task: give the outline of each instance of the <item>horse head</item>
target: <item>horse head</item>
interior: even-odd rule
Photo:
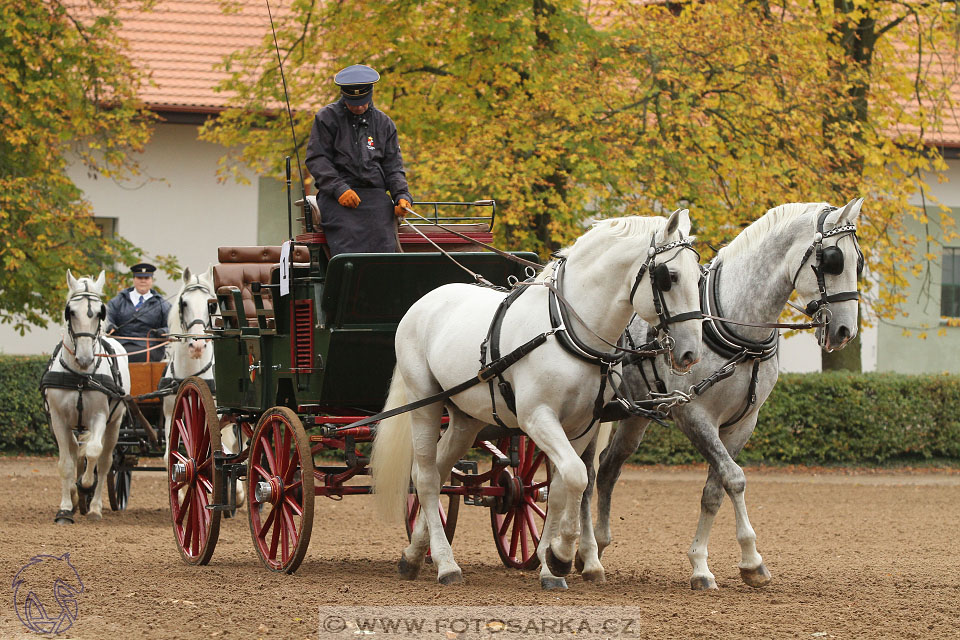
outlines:
[[[638,316],[657,329],[663,343],[669,350],[672,369],[680,373],[688,371],[700,358],[702,327],[699,293],[700,270],[698,253],[692,248],[691,225],[688,209],[678,209],[667,218],[657,218],[662,223],[639,261],[637,276],[631,280],[631,301]]]
[[[820,208],[814,216],[815,226],[812,245],[807,245],[808,237],[796,244],[788,256],[789,264],[800,264],[794,276],[794,286],[807,314],[823,323],[814,333],[819,343],[827,352],[842,348],[854,338],[858,331],[859,296],[858,279],[863,269],[863,258],[856,236],[856,228],[864,198],[855,198],[841,208],[828,206]]]
[[[182,286],[177,299],[177,304],[171,307],[168,326],[179,333],[202,336],[211,324],[211,315],[217,313],[212,273],[212,265],[204,274],[194,274],[189,267],[185,268],[182,275]],[[193,338],[187,344],[190,357],[196,359],[202,358],[210,347],[208,340]]]
[[[71,352],[82,369],[86,369],[93,364],[95,356],[95,348],[107,310],[102,298],[105,281],[105,274],[102,270],[96,280],[89,277],[75,278],[69,269],[67,273],[68,294],[64,310],[64,319],[70,343],[67,347]]]

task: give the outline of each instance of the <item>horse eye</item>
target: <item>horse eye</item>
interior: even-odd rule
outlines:
[[[673,284],[674,283],[675,284],[679,282],[679,274],[678,272],[674,272],[670,274],[670,278]]]

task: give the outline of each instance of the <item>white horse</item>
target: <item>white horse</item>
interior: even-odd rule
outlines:
[[[67,279],[69,291],[64,310],[65,335],[55,351],[41,384],[52,430],[59,446],[59,468],[62,490],[60,507],[55,519],[58,524],[74,524],[73,515],[78,507],[91,518],[99,520],[102,516],[102,491],[104,483],[98,482],[111,468],[113,451],[126,410],[123,396],[129,398],[130,380],[125,349],[119,342],[102,334],[103,322],[106,316],[106,307],[102,299],[105,276],[102,270],[96,280],[88,277],[77,279],[68,270]],[[101,355],[110,351],[119,356],[111,359]],[[80,458],[86,466],[77,469]],[[84,390],[77,391],[80,384],[85,386]]]
[[[775,323],[795,289],[809,314],[828,323],[815,331],[823,350],[842,349],[858,332],[857,280],[863,262],[855,234],[863,199],[854,199],[841,209],[822,203],[800,203],[777,206],[738,235],[713,261],[708,277],[705,312],[746,323]],[[693,569],[690,585],[694,590],[717,589],[717,583],[707,564],[707,546],[712,524],[726,492],[735,509],[736,534],[741,550],[740,577],[749,586],[763,587],[772,579],[756,547],[756,536],[748,518],[744,495],[746,483],[743,471],[734,461],[754,431],[759,411],[778,379],[777,332],[767,327],[750,327],[718,322],[716,333],[706,320],[704,326],[703,359],[692,369],[692,381],[704,380],[729,363],[733,352],[752,346],[760,358],[748,358],[737,365],[734,374],[703,390],[691,403],[675,408],[671,417],[711,465],[702,495],[700,520],[688,556]],[[610,499],[624,461],[636,451],[649,423],[645,418],[632,418],[622,421],[611,442],[602,455],[596,479],[599,493],[596,543],[581,546],[576,564],[584,567],[584,577],[601,581],[605,578],[598,558],[610,541]],[[650,391],[638,366],[627,366],[624,371],[624,381],[634,397],[644,397]],[[658,362],[655,370],[669,389],[690,390],[691,380],[675,377]],[[591,468],[591,480],[583,504],[584,539],[593,539],[588,500],[594,479]],[[640,339],[648,328],[636,322],[629,327],[630,334]],[[646,378],[652,381],[653,371],[645,364]]]
[[[215,396],[214,365],[214,352],[211,340],[203,337],[211,326],[211,316],[218,311],[213,282],[213,269],[211,265],[204,274],[194,274],[189,267],[184,269],[181,280],[182,284],[175,303],[171,307],[168,316],[168,326],[171,334],[197,336],[174,341],[167,351],[168,364],[161,384],[178,387],[182,381],[189,377],[195,376],[205,380]],[[221,445],[225,453],[238,453],[239,443],[234,424],[225,422],[222,426]],[[171,422],[174,409],[175,395],[165,396],[163,402],[165,442],[169,442]],[[237,480],[237,505],[242,505],[244,497],[243,484]],[[165,466],[169,455],[165,447],[164,456]]]
[[[503,382],[511,384],[516,403],[512,410],[499,385],[479,384],[452,396],[446,404],[451,420],[438,447],[443,403],[436,403],[382,421],[378,426],[371,462],[375,492],[382,510],[402,517],[412,476],[421,506],[421,516],[398,565],[403,578],[415,579],[429,547],[442,584],[460,582],[463,576],[444,533],[438,512],[441,483],[484,426],[498,421],[527,432],[556,467],[549,493],[549,510],[538,554],[544,563],[569,572],[580,531],[578,511],[588,475],[579,455],[593,438],[598,407],[611,398],[610,385],[601,386],[600,363],[593,355],[614,359],[607,345],[618,340],[634,312],[652,323],[674,310],[678,320],[692,310],[696,312],[671,327],[673,367],[688,370],[699,358],[701,333],[699,316],[697,255],[690,248],[687,210],[664,217],[632,217],[600,221],[536,279],[541,285],[553,281],[566,301],[561,304],[545,286],[527,285],[504,313],[499,348],[507,355],[539,334],[548,336],[545,342],[502,373]],[[396,338],[397,363],[385,408],[389,409],[451,388],[477,374],[477,356],[483,341],[488,354],[494,340],[484,341],[506,293],[464,284],[449,284],[432,291],[415,303],[399,323]]]

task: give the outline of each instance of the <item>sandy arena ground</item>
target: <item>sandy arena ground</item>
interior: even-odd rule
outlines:
[[[689,591],[689,566],[685,554],[694,533],[704,472],[700,469],[632,468],[624,472],[614,503],[614,543],[603,556],[608,582],[598,586],[572,576],[567,592],[541,592],[536,572],[521,572],[501,567],[492,539],[487,509],[462,506],[454,547],[466,583],[446,588],[437,585],[433,566],[428,564],[416,582],[398,580],[394,567],[406,538],[401,526],[379,523],[369,496],[317,500],[312,540],[306,559],[295,576],[279,575],[264,570],[253,550],[245,513],[222,524],[220,540],[210,566],[195,568],[183,564],[174,546],[164,491],[165,477],[157,473],[134,474],[130,505],[124,513],[109,512],[100,523],[80,517],[72,528],[53,525],[60,485],[53,458],[0,458],[0,532],[4,545],[0,573],[8,582],[33,555],[69,553],[86,588],[79,598],[79,617],[62,638],[318,638],[318,607],[334,605],[460,605],[611,606],[639,608],[633,638],[960,638],[960,565],[954,552],[960,523],[960,474],[953,472],[871,472],[747,469],[747,501],[759,548],[775,580],[766,589],[754,590],[740,582],[732,509],[726,500],[713,530],[709,555],[720,589],[707,594]],[[0,622],[1,638],[36,638],[15,617],[12,590],[7,592]]]

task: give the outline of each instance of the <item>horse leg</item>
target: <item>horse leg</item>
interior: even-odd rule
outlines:
[[[547,512],[537,552],[541,564],[540,577],[541,589],[546,590],[564,590],[568,588],[565,578],[553,575],[547,563],[547,553],[551,541],[558,533],[559,515],[562,511],[564,506],[564,497],[559,489],[554,487],[559,483],[556,467],[548,459],[551,469],[552,480],[548,491],[547,506]]]
[[[581,530],[580,521],[580,503],[587,484],[587,474],[585,465],[571,444],[554,411],[545,406],[533,411],[529,419],[523,421],[524,429],[555,465],[557,474],[551,484],[550,494],[559,493],[558,499],[562,506],[556,535],[552,536],[545,554],[546,564],[552,575],[561,577],[567,575],[572,570],[574,557]]]
[[[113,452],[119,437],[119,430],[125,414],[125,407],[121,404],[116,410],[109,423],[105,425],[102,441],[102,449],[97,460],[98,477],[105,478],[112,466],[113,460]],[[98,482],[92,497],[88,517],[94,520],[100,520],[102,516],[102,494],[105,482]]]
[[[598,561],[605,549],[612,541],[610,526],[610,512],[612,495],[624,463],[637,450],[650,421],[635,416],[620,422],[608,446],[601,455],[599,468],[597,474],[598,514],[596,527],[597,531]]]
[[[61,479],[61,499],[58,512],[55,518],[56,524],[73,524],[74,520],[72,516],[76,510],[78,498],[76,485],[77,473],[77,461],[79,446],[72,429],[68,427],[58,412],[52,408],[50,415],[51,427],[57,441],[59,454],[58,463],[58,469]]]
[[[438,465],[438,443],[442,405],[432,405],[412,412],[412,437],[414,453],[413,476],[421,508],[420,519],[425,520],[429,535],[429,544],[434,562],[437,566],[438,582],[445,585],[462,582],[462,572],[454,559],[452,549],[446,537],[439,513],[439,495],[442,484],[442,479]],[[419,557],[420,549],[412,549],[415,558]],[[402,563],[408,559],[405,554],[401,562],[401,573],[404,573]]]
[[[708,461],[710,468],[701,499],[701,513],[695,536],[687,555],[692,565],[691,588],[695,590],[717,589],[716,581],[707,564],[709,538],[713,522],[726,492],[734,505],[738,538],[741,548],[741,560],[739,564],[742,579],[751,586],[760,587],[769,583],[770,575],[756,550],[756,536],[747,516],[744,495],[746,482],[744,472],[736,463],[731,454],[738,454],[752,433],[757,417],[755,412],[739,423],[721,438],[715,427],[707,422],[690,422],[678,419],[678,424]]]
[[[575,566],[586,581],[601,583],[606,581],[604,568],[600,562],[597,543],[592,522],[591,507],[591,500],[596,479],[595,464],[595,450],[599,444],[596,438],[581,455],[587,469],[587,485],[580,506],[581,535],[579,547],[575,559]]]
[[[484,427],[483,423],[468,416],[451,405],[447,408],[451,419],[448,427],[438,443],[437,468],[441,478],[447,478],[456,462],[472,447],[477,433]],[[403,551],[403,557],[407,563],[406,571],[401,571],[407,579],[415,579],[422,566],[427,552],[430,548],[428,531],[425,519],[419,516],[411,534],[409,546]]]
[[[100,481],[104,474],[109,472],[112,461],[113,446],[115,439],[108,448],[105,438],[107,433],[106,417],[109,410],[109,403],[104,395],[103,400],[106,408],[97,407],[100,411],[95,411],[89,422],[88,436],[82,453],[86,460],[86,466],[78,484],[78,491],[88,494],[87,515],[94,520],[102,519],[102,490],[105,483]]]

